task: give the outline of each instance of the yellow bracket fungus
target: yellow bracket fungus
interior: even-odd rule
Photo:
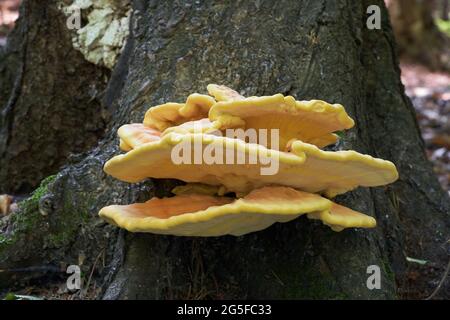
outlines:
[[[232,89],[223,85],[209,84],[207,88],[208,93],[212,96],[218,101],[226,101],[241,100],[245,99],[245,97],[239,94],[239,93]]]
[[[335,203],[333,203],[330,209],[319,212],[310,213],[306,216],[311,219],[315,219],[320,220],[326,225],[330,226],[332,230],[337,232],[341,231],[346,228],[357,227],[372,228],[376,227],[376,220],[372,217],[365,215],[361,213]]]
[[[314,144],[319,147],[324,147],[337,141],[337,136],[332,133],[334,132],[352,128],[355,125],[353,119],[349,117],[342,105],[336,104],[330,104],[326,102],[318,100],[304,101],[297,101],[291,96],[284,96],[280,93],[272,96],[253,97],[237,100],[229,100],[216,103],[209,111],[209,117],[212,122],[216,121],[220,124],[215,126],[221,129],[240,127],[245,123],[245,128],[262,129],[278,129],[280,137],[279,143],[281,150],[284,150],[290,140],[297,139],[307,143]]]
[[[151,128],[139,123],[134,123],[121,126],[118,130],[118,135],[120,139],[120,148],[124,151],[129,151],[138,146],[146,143],[159,140],[161,135],[161,132],[155,129]]]
[[[336,152],[324,151],[312,145],[297,141],[292,144],[292,152],[283,152],[266,148],[261,145],[247,143],[241,140],[211,135],[170,133],[164,136],[160,140],[144,144],[123,155],[115,156],[104,165],[105,172],[122,181],[134,183],[149,178],[173,178],[188,182],[198,182],[218,186],[223,185],[229,191],[244,193],[263,186],[277,184],[315,193],[323,193],[332,196],[350,191],[359,186],[372,187],[391,183],[397,179],[397,171],[391,162],[375,158],[352,151],[340,151]]]
[[[321,100],[297,101],[292,97],[279,94],[261,97],[245,97],[228,87],[211,84],[207,88],[210,95],[190,94],[185,103],[168,103],[151,108],[146,113],[143,124],[124,125],[118,131],[121,149],[127,153],[111,158],[104,166],[105,172],[120,180],[133,183],[149,178],[174,178],[188,183],[173,189],[174,197],[160,199],[154,198],[146,202],[127,205],[112,205],[102,209],[99,215],[109,222],[133,232],[147,232],[185,236],[204,236],[241,235],[264,229],[276,222],[286,222],[305,214],[311,219],[318,219],[336,231],[354,227],[371,228],[376,227],[376,220],[371,217],[337,204],[321,196],[332,197],[352,190],[357,187],[373,187],[393,183],[399,177],[395,165],[390,162],[353,151],[325,151],[320,148],[337,142],[338,137],[334,132],[352,128],[354,123],[340,104],[330,104]],[[279,134],[254,141],[247,136],[235,133],[229,136],[228,129],[263,131],[267,132],[277,128]],[[234,193],[234,197],[227,196]]]
[[[197,194],[181,195],[162,199],[154,198],[146,202],[122,206],[114,205],[103,208],[100,212],[100,216],[112,223],[133,232],[149,232],[159,234],[168,234],[182,236],[220,236],[229,234],[237,236],[264,229],[276,222],[288,222],[304,214],[310,214],[336,229],[341,229],[351,227],[374,227],[374,219],[363,214],[353,211],[352,219],[346,219],[346,212],[338,210],[332,212],[334,204],[330,201],[317,195],[283,187],[266,187],[252,192],[240,199]]]
[[[193,133],[216,134],[221,135],[221,133],[209,119],[205,118],[200,120],[190,121],[186,122],[180,125],[168,128],[164,131],[162,135],[165,135],[173,132],[181,134]]]
[[[168,103],[150,108],[146,113],[143,121],[144,125],[155,128],[161,131],[166,129],[189,121],[202,119],[207,117],[210,107],[217,102],[210,96],[194,93],[189,96],[184,104],[180,103]]]

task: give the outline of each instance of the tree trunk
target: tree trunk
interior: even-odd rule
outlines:
[[[422,63],[432,69],[450,71],[450,64],[449,40],[446,35],[441,33],[434,22],[433,13],[433,9],[434,1],[410,0],[395,0],[389,2],[389,10],[397,42],[400,55],[417,62]]]
[[[441,19],[445,21],[449,21],[450,2],[449,0],[448,0],[442,0],[441,17]]]
[[[88,150],[94,146],[104,130],[106,113],[102,108],[100,101],[106,86],[108,70],[97,67],[85,60],[81,54],[73,49],[70,33],[65,32],[66,18],[56,7],[55,3],[43,5],[41,1],[24,1],[21,7],[19,21],[4,52],[0,52],[0,192],[26,193],[37,187],[42,179],[51,174],[57,173],[61,166],[66,163],[70,153],[78,153]]]
[[[383,1],[375,1],[382,9],[382,30],[366,29],[366,9],[373,1],[333,1],[317,0],[193,2],[134,0],[127,44],[113,72],[105,94],[104,107],[112,112],[107,134],[91,152],[78,162],[67,166],[51,181],[47,180],[9,221],[0,244],[0,269],[9,269],[0,280],[5,286],[17,268],[39,264],[77,264],[80,256],[85,257],[82,267],[89,271],[95,264],[94,280],[105,288],[98,296],[107,299],[129,298],[150,299],[177,298],[358,298],[387,299],[428,297],[442,278],[449,256],[447,242],[450,237],[450,201],[439,185],[426,158],[411,103],[406,97],[401,83],[393,36]],[[226,84],[247,95],[291,94],[298,99],[322,99],[332,103],[342,103],[358,125],[346,134],[340,147],[357,151],[393,161],[401,174],[399,181],[387,187],[355,190],[337,198],[338,202],[376,217],[379,226],[372,230],[351,230],[335,233],[317,222],[303,218],[240,237],[227,236],[210,238],[179,237],[128,233],[101,222],[97,215],[100,208],[111,203],[126,204],[147,199],[154,195],[168,195],[176,180],[151,180],[133,185],[117,181],[102,172],[104,161],[119,153],[116,131],[121,124],[141,121],[148,107],[167,101],[180,101],[191,92],[204,92],[208,83]],[[366,285],[370,264],[381,268],[381,289],[369,290]],[[406,256],[429,261],[425,266],[407,263]],[[444,284],[437,296],[450,298],[449,285]],[[105,267],[95,261],[105,255]],[[70,94],[59,92],[67,98]]]

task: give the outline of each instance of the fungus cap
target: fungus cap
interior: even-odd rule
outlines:
[[[139,123],[134,123],[132,124],[128,124],[121,126],[118,130],[118,135],[120,139],[120,148],[124,151],[129,151],[140,145],[150,142],[159,140],[161,135],[160,131],[150,127],[144,125]]]
[[[214,100],[221,101],[226,101],[241,100],[245,99],[245,97],[241,95],[236,91],[226,86],[214,84],[208,84],[207,89],[208,93],[216,99]]]
[[[203,118],[207,116],[211,107],[216,103],[215,99],[207,95],[197,94],[199,93],[194,93],[189,95],[183,108],[180,109],[180,115],[185,118],[190,119],[196,119]]]
[[[372,228],[376,227],[376,220],[372,217],[366,215],[359,212],[333,202],[331,208],[320,212],[310,213],[306,216],[311,219],[315,219],[320,220],[326,225],[330,226],[332,230],[337,232],[341,231],[346,228],[356,227],[367,228]]]
[[[264,229],[276,222],[288,222],[303,214],[326,211],[330,210],[334,206],[332,202],[317,195],[283,187],[265,187],[251,192],[246,197],[239,199],[192,194],[160,199],[154,198],[146,202],[122,206],[114,205],[103,208],[100,212],[101,217],[114,224],[133,232],[146,232],[184,236],[218,236],[230,234],[237,236]],[[323,218],[324,223],[344,228],[349,227],[362,227],[366,225],[364,217],[371,218],[359,213],[354,214],[359,217],[347,222],[345,216],[339,218],[341,211],[337,211],[332,215],[335,220],[330,220],[330,214],[317,215],[316,218]]]
[[[284,152],[268,149],[261,145],[247,143],[241,140],[211,135],[169,133],[160,140],[142,145],[123,155],[115,156],[106,163],[104,168],[105,172],[120,180],[133,183],[149,178],[173,178],[188,182],[198,182],[218,186],[222,185],[229,191],[247,193],[254,189],[264,186],[277,184],[315,193],[324,193],[331,197],[351,190],[359,186],[371,187],[384,185],[395,181],[398,177],[395,165],[390,162],[352,151],[329,152],[321,150],[315,146],[299,141],[292,142],[292,153]]]
[[[297,101],[291,96],[284,96],[280,93],[272,96],[252,97],[239,100],[233,100],[221,101],[213,105],[210,110],[209,115],[210,120],[219,123],[215,126],[221,129],[232,128],[236,126],[241,126],[245,122],[245,128],[264,129],[278,129],[280,136],[280,150],[284,149],[290,139],[296,139],[322,147],[337,142],[337,136],[332,133],[334,132],[354,127],[354,121],[348,115],[342,105],[336,104],[330,104],[324,101],[319,100],[303,101]]]
[[[220,135],[221,134],[215,126],[208,118],[198,120],[186,122],[177,126],[170,127],[165,130],[162,135],[166,135],[172,132],[178,133],[178,134],[201,133],[212,134],[216,134]]]
[[[151,108],[146,112],[143,123],[147,126],[155,128],[161,131],[161,132],[170,127],[176,126],[185,122],[199,119],[206,118],[211,107],[216,101],[210,96],[195,93],[188,96],[186,103],[168,103],[156,106]]]

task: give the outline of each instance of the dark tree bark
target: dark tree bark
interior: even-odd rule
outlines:
[[[448,240],[450,236],[450,201],[439,185],[425,156],[413,109],[401,83],[393,36],[383,1],[374,2],[382,8],[382,30],[366,29],[366,7],[375,1],[231,1],[219,2],[164,1],[158,2],[134,0],[131,31],[125,48],[109,82],[105,97],[105,107],[113,113],[106,136],[86,157],[62,170],[52,182],[47,181],[11,220],[4,232],[5,241],[0,242],[0,267],[9,270],[8,276],[15,275],[14,268],[39,264],[76,264],[81,251],[86,258],[83,266],[90,270],[99,256],[105,255],[106,267],[96,267],[95,278],[106,289],[98,296],[106,299],[129,298],[362,298],[384,299],[428,297],[442,277],[449,258]],[[319,223],[302,218],[286,224],[277,224],[263,231],[240,237],[195,238],[126,233],[101,222],[96,214],[100,208],[111,203],[125,204],[167,194],[176,181],[168,180],[151,180],[133,185],[120,182],[105,175],[102,170],[104,162],[119,152],[116,130],[121,124],[140,121],[148,107],[166,101],[180,101],[191,92],[204,92],[208,82],[229,85],[247,95],[290,94],[299,99],[323,99],[333,103],[342,103],[358,125],[347,133],[340,148],[351,149],[393,161],[400,172],[400,179],[395,184],[381,188],[359,189],[337,198],[338,202],[376,217],[379,225],[375,230],[349,230],[336,234]],[[382,275],[381,290],[369,290],[366,285],[369,265],[379,265]],[[430,261],[424,266],[407,263],[406,256]],[[449,283],[443,285],[436,297],[450,297]],[[31,221],[34,227],[32,231],[25,225]]]
[[[389,2],[389,10],[397,42],[400,55],[410,59],[424,64],[432,69],[450,71],[450,63],[449,40],[447,36],[439,31],[434,21],[433,15],[434,1],[410,0],[394,0]]]
[[[19,193],[29,192],[38,186],[40,181],[48,175],[57,173],[61,166],[66,163],[70,153],[80,153],[93,147],[104,131],[106,114],[100,102],[109,72],[86,61],[81,54],[73,49],[70,34],[65,30],[66,20],[53,1],[43,6],[42,1],[24,1],[17,26],[10,37],[10,43],[0,55],[0,192]]]

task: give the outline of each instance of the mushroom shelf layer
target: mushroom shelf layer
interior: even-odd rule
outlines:
[[[144,125],[163,131],[167,128],[181,124],[188,121],[197,120],[207,117],[209,110],[216,101],[211,96],[194,93],[189,95],[185,103],[168,103],[150,108],[146,113],[143,121]]]
[[[245,97],[241,95],[236,91],[226,86],[214,84],[208,84],[207,89],[208,93],[216,99],[214,100],[220,101],[224,101],[241,100],[245,99]]]
[[[217,129],[214,125],[207,117],[203,119],[186,122],[178,126],[170,127],[163,131],[162,136],[166,135],[172,132],[179,133],[179,134],[198,133],[221,135],[223,133]]]
[[[269,142],[268,146],[284,151],[290,140],[294,139],[313,144],[321,148],[337,142],[338,136],[334,132],[351,128],[355,125],[353,119],[349,117],[342,105],[338,104],[330,104],[322,100],[297,101],[291,96],[285,96],[278,94],[272,96],[252,97],[246,98],[228,87],[211,84],[208,87],[208,91],[213,97],[196,93],[189,95],[185,103],[168,103],[150,108],[147,112],[143,122],[146,126],[154,128],[162,132],[168,128],[172,131],[177,131],[176,127],[190,121],[208,118],[212,123],[204,126],[204,130],[214,129],[223,130],[231,128],[240,128],[260,130],[265,129],[279,129],[279,140],[276,145]],[[194,128],[191,124],[178,129],[193,132]]]
[[[144,203],[138,203],[124,206],[114,205],[103,208],[100,212],[101,217],[114,224],[133,232],[146,232],[184,236],[219,236],[228,234],[237,236],[264,229],[276,222],[287,222],[307,213],[312,219],[319,219],[337,231],[350,227],[357,227],[370,228],[376,225],[375,219],[363,214],[335,204],[329,200],[316,195],[284,187],[266,187],[252,191],[245,198],[237,199],[196,194],[184,195],[160,199],[154,198]]]
[[[250,128],[258,130],[263,129],[275,129],[279,130],[279,142],[280,150],[284,149],[290,139],[296,139],[322,147],[336,143],[338,138],[333,132],[339,131],[351,128],[355,125],[353,119],[349,117],[342,105],[336,104],[330,104],[324,101],[319,100],[303,101],[297,101],[291,96],[284,96],[280,93],[272,96],[253,97],[237,100],[231,100],[219,102],[213,105],[209,112],[209,118],[214,124],[215,128],[222,129],[240,127]]]
[[[132,124],[128,124],[121,126],[118,130],[118,135],[120,139],[120,148],[124,151],[129,151],[140,145],[150,142],[159,140],[162,133],[158,130],[151,128],[139,123],[134,123]]]
[[[267,185],[280,185],[314,193],[323,193],[330,197],[349,191],[359,186],[370,187],[385,185],[394,181],[398,178],[397,170],[391,162],[352,151],[327,152],[321,150],[315,146],[299,141],[292,142],[292,152],[284,152],[268,149],[261,145],[246,143],[241,140],[211,135],[169,133],[159,140],[141,145],[123,155],[115,156],[104,165],[105,172],[120,180],[133,183],[149,178],[172,178],[190,182],[199,182],[211,185],[224,186],[227,190],[243,194]],[[178,164],[173,158],[177,155],[187,160],[185,164]],[[250,159],[257,160],[253,165]],[[194,164],[197,156],[198,164]],[[206,161],[216,161],[210,164]],[[243,162],[239,163],[238,158]]]

